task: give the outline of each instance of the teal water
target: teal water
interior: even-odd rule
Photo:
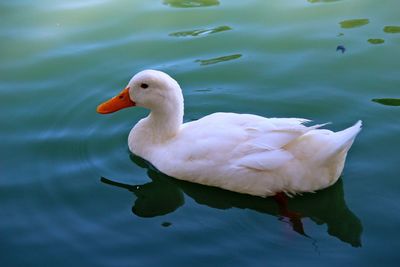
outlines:
[[[293,266],[306,265],[396,266],[400,258],[400,203],[399,151],[400,115],[400,21],[398,0],[375,1],[371,0],[251,0],[164,0],[17,1],[5,0],[0,3],[1,22],[0,27],[0,126],[0,266],[243,266]],[[257,198],[183,182],[164,176],[129,154],[126,141],[129,129],[148,112],[141,108],[123,110],[110,116],[99,116],[95,111],[98,104],[119,92],[136,72],[149,68],[165,71],[181,83],[185,98],[185,120],[190,121],[217,111],[252,113],[269,117],[305,117],[318,123],[333,122],[327,127],[333,130],[345,128],[362,118],[364,127],[349,154],[342,179],[329,189],[289,200],[289,208],[300,215],[302,221],[293,223],[281,214],[274,200]]]

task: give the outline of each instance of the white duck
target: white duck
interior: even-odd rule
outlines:
[[[152,70],[145,70],[135,75],[120,94],[98,106],[97,111],[102,114],[110,113],[129,106],[138,106],[150,109],[150,114],[135,125],[129,134],[128,143],[131,152],[147,160],[163,173],[179,179],[262,197],[271,196],[281,192],[291,195],[296,193],[309,192],[325,188],[335,183],[343,170],[346,155],[361,127],[361,120],[353,126],[338,132],[323,129],[319,129],[322,125],[308,127],[302,124],[310,120],[295,118],[266,118],[254,115],[229,113],[215,113],[194,121],[183,124],[184,105],[181,88],[175,80],[163,72]]]

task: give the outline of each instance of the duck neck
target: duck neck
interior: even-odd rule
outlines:
[[[183,122],[183,105],[179,105],[177,106],[172,106],[161,108],[152,109],[151,112],[147,118],[148,127],[150,127],[154,143],[155,142],[162,142],[172,138],[177,135]]]

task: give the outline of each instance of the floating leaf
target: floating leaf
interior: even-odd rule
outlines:
[[[218,63],[222,62],[236,59],[241,57],[243,55],[239,54],[233,54],[235,55],[231,55],[214,58],[203,60],[197,60],[194,62],[199,62],[201,66],[202,65],[209,65]]]
[[[368,39],[368,42],[372,44],[383,44],[385,42],[384,39],[381,39],[377,38],[379,39]]]
[[[381,98],[379,99],[372,99],[373,102],[379,103],[384,105],[393,106],[400,106],[400,99],[396,98]]]
[[[307,0],[308,2],[313,3],[322,3],[320,2],[324,3],[327,3],[340,1],[342,0]]]
[[[385,26],[384,28],[384,32],[389,33],[400,33],[400,26]]]
[[[197,30],[185,31],[177,32],[169,34],[169,36],[180,37],[186,37],[190,36],[194,37],[208,34],[212,34],[220,32],[227,31],[233,29],[228,26],[220,26],[218,27],[217,27],[209,29],[201,29]]]
[[[163,3],[172,7],[179,8],[188,8],[203,7],[210,6],[219,5],[219,1],[217,0],[165,0]]]
[[[369,19],[354,19],[352,20],[347,20],[340,22],[341,29],[342,28],[354,28],[363,26],[369,23]]]

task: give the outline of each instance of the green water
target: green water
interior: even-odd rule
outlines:
[[[161,0],[19,1],[3,0],[0,4],[1,21],[0,26],[0,139],[0,266],[297,266],[306,264],[310,266],[396,266],[400,258],[400,179],[399,175],[400,91],[400,2],[396,0],[375,1],[371,0],[266,0]],[[305,117],[318,123],[333,122],[327,127],[333,130],[344,129],[362,118],[364,127],[349,154],[342,179],[330,189],[289,200],[289,209],[298,213],[301,220],[293,223],[280,212],[274,200],[256,198],[174,180],[158,173],[141,160],[130,155],[127,146],[127,135],[134,123],[147,114],[145,109],[127,109],[109,116],[99,116],[95,111],[98,104],[119,92],[136,72],[149,68],[163,70],[180,82],[185,98],[185,120],[190,121],[217,111],[252,113],[269,117]]]

